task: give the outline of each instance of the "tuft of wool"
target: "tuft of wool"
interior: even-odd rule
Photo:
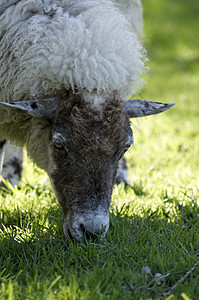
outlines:
[[[127,0],[118,1],[104,0],[10,0],[2,0],[0,9],[0,98],[4,101],[10,102],[33,98],[51,97],[62,92],[67,89],[100,93],[107,95],[117,90],[123,98],[131,93],[135,93],[137,88],[142,81],[141,76],[146,69],[144,65],[145,57],[144,50],[139,40],[140,31],[136,29],[142,26],[140,16],[132,22],[132,16],[136,14],[134,10],[131,15],[126,15],[125,10]],[[134,0],[134,2],[139,4],[140,0]],[[135,11],[136,6],[132,7]]]
[[[131,23],[133,27],[134,32],[135,31],[139,38],[141,38],[142,34],[143,26],[143,20],[142,5],[140,0],[114,0],[118,5],[119,9],[124,13],[126,17]]]

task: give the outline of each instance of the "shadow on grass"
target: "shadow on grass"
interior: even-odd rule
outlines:
[[[148,230],[153,234],[160,230],[177,231],[181,232],[186,229],[188,230],[198,222],[199,210],[198,206],[192,202],[188,205],[184,206],[178,199],[170,198],[166,195],[163,195],[164,201],[164,207],[158,208],[155,214],[147,221],[151,211],[149,211],[142,217],[135,214],[131,214],[131,207],[128,205],[123,205],[120,210],[116,209],[114,212],[110,212],[110,226],[106,238],[97,243],[108,246],[117,246],[127,241],[131,243],[130,238],[143,228],[139,235],[134,239],[136,240],[146,235]],[[12,251],[16,247],[19,249],[27,245],[37,245],[41,248],[49,243],[49,242],[56,247],[57,241],[65,247],[74,246],[82,247],[85,244],[72,241],[65,238],[63,232],[63,228],[64,216],[61,208],[58,203],[56,206],[50,206],[44,213],[40,212],[37,214],[30,211],[22,210],[18,209],[14,210],[12,214],[7,210],[1,210],[0,215],[0,228],[2,233],[1,238],[1,248],[4,248],[3,244],[6,245],[6,257],[9,252],[9,246]],[[175,216],[170,217],[170,210],[175,211]],[[94,244],[93,241],[87,241],[85,246]],[[3,258],[3,249],[1,253],[1,258]],[[140,195],[140,191],[136,194]]]

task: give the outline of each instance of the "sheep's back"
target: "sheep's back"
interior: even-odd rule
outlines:
[[[0,10],[0,95],[4,101],[18,101],[26,98],[43,97],[53,96],[69,88],[81,90],[94,91],[107,94],[117,89],[124,97],[135,90],[140,81],[140,77],[145,70],[143,59],[143,49],[135,32],[132,28],[130,23],[112,2],[108,0],[84,0],[74,1],[70,0],[56,1],[46,0],[42,1],[38,0],[3,1]]]

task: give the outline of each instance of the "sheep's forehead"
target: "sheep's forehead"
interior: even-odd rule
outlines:
[[[129,139],[129,135],[131,135],[131,131],[128,117],[123,108],[122,102],[116,98],[107,100],[97,107],[80,99],[77,98],[63,104],[57,116],[53,136],[54,138],[58,137],[68,142],[71,142],[74,148],[85,148],[93,146],[98,150],[109,147],[109,151],[115,148],[121,148]]]
[[[83,94],[83,97],[84,101],[88,103],[91,107],[96,108],[100,110],[105,101],[104,97],[102,97],[104,96],[99,94],[93,93],[89,93],[85,91]]]

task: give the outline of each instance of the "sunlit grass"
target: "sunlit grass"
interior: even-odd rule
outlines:
[[[51,186],[44,172],[34,167],[29,161],[25,164],[22,181],[19,186],[12,190],[5,198],[1,197],[0,214],[0,299],[143,299],[199,299],[199,266],[194,267],[199,259],[199,136],[199,108],[198,104],[199,84],[199,50],[198,27],[199,6],[197,0],[143,0],[145,23],[145,33],[144,42],[148,52],[150,71],[144,78],[148,83],[137,98],[178,103],[172,109],[160,115],[132,121],[135,144],[126,155],[129,167],[129,181],[131,185],[126,192],[123,185],[114,188],[110,219],[110,227],[105,239],[95,243],[89,242],[82,244],[66,240],[63,234],[62,226],[64,218],[62,211],[58,204]],[[103,252],[121,244],[125,242],[123,246],[107,253]],[[163,276],[162,282],[157,280],[157,272]],[[151,270],[149,275],[142,268],[147,266]],[[152,212],[156,212],[147,223],[146,219]],[[192,273],[186,278],[185,274],[193,268]],[[127,241],[133,236],[132,241]]]

